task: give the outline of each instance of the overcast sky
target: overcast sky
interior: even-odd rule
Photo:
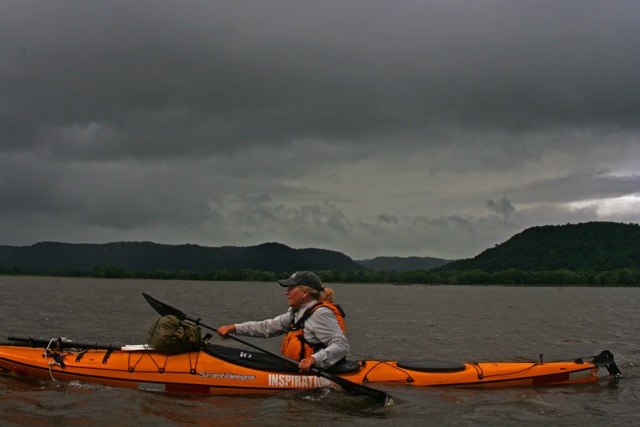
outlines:
[[[26,246],[41,241],[84,243],[135,241],[212,246],[247,246],[276,241],[298,249],[313,247],[340,251],[357,260],[382,256],[427,256],[450,259],[470,258],[531,226],[595,221],[640,222],[640,1],[624,1],[481,1],[356,1],[164,1],[160,0],[58,1],[1,0],[0,5],[0,245]]]

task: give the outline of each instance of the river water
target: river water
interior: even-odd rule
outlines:
[[[282,392],[264,396],[214,396],[182,397],[88,384],[26,380],[0,374],[0,425],[87,425],[152,426],[231,425],[254,426],[358,425],[367,426],[540,426],[640,426],[640,288],[413,286],[330,284],[347,313],[346,321],[352,359],[426,358],[464,362],[499,361],[536,361],[542,353],[544,360],[563,360],[594,355],[606,348],[613,353],[624,378],[590,385],[493,389],[418,388],[402,385],[375,386],[394,396],[394,404],[384,408],[373,407],[369,402],[334,389]],[[0,341],[9,336],[50,338],[62,336],[77,341],[119,344],[144,343],[150,326],[159,317],[140,295],[143,291],[211,325],[269,318],[287,310],[283,288],[271,283],[246,283],[83,279],[0,276]],[[278,352],[280,339],[247,339],[264,348]],[[230,346],[243,346],[231,340],[223,341]]]

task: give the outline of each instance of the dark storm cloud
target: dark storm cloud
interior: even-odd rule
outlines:
[[[640,61],[635,43],[640,34],[634,19],[637,3],[619,3],[613,8],[603,3],[563,2],[544,9],[537,3],[482,2],[447,5],[440,3],[349,3],[269,2],[269,6],[252,3],[190,2],[179,8],[170,2],[112,2],[20,3],[5,7],[4,51],[14,53],[4,73],[6,103],[13,106],[4,117],[13,137],[6,143],[23,148],[37,142],[35,131],[47,134],[75,126],[80,131],[91,125],[103,127],[109,138],[85,149],[85,155],[155,156],[197,151],[217,152],[237,149],[239,144],[281,144],[294,138],[315,137],[330,141],[380,136],[450,124],[471,128],[530,129],[542,126],[637,126],[639,90],[636,75]]]

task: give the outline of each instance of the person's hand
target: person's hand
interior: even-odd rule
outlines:
[[[222,326],[217,329],[217,332],[220,336],[225,337],[229,334],[231,333],[235,333],[236,329],[235,325],[225,325],[227,326]]]
[[[316,361],[313,357],[308,357],[304,359],[302,359],[299,363],[299,367],[300,371],[304,373],[308,373],[313,365],[315,365]]]

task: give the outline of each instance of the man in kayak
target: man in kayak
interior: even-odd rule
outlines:
[[[320,278],[311,271],[298,271],[286,279],[278,281],[281,286],[286,287],[285,293],[287,297],[289,310],[285,313],[274,318],[261,321],[253,321],[223,326],[217,329],[218,334],[224,337],[231,333],[248,336],[269,337],[285,334],[281,350],[285,356],[299,361],[300,372],[308,372],[312,366],[322,369],[327,369],[344,359],[349,351],[349,344],[344,334],[344,314],[339,306],[330,301],[325,301],[325,297],[333,296],[333,291],[323,287]]]

